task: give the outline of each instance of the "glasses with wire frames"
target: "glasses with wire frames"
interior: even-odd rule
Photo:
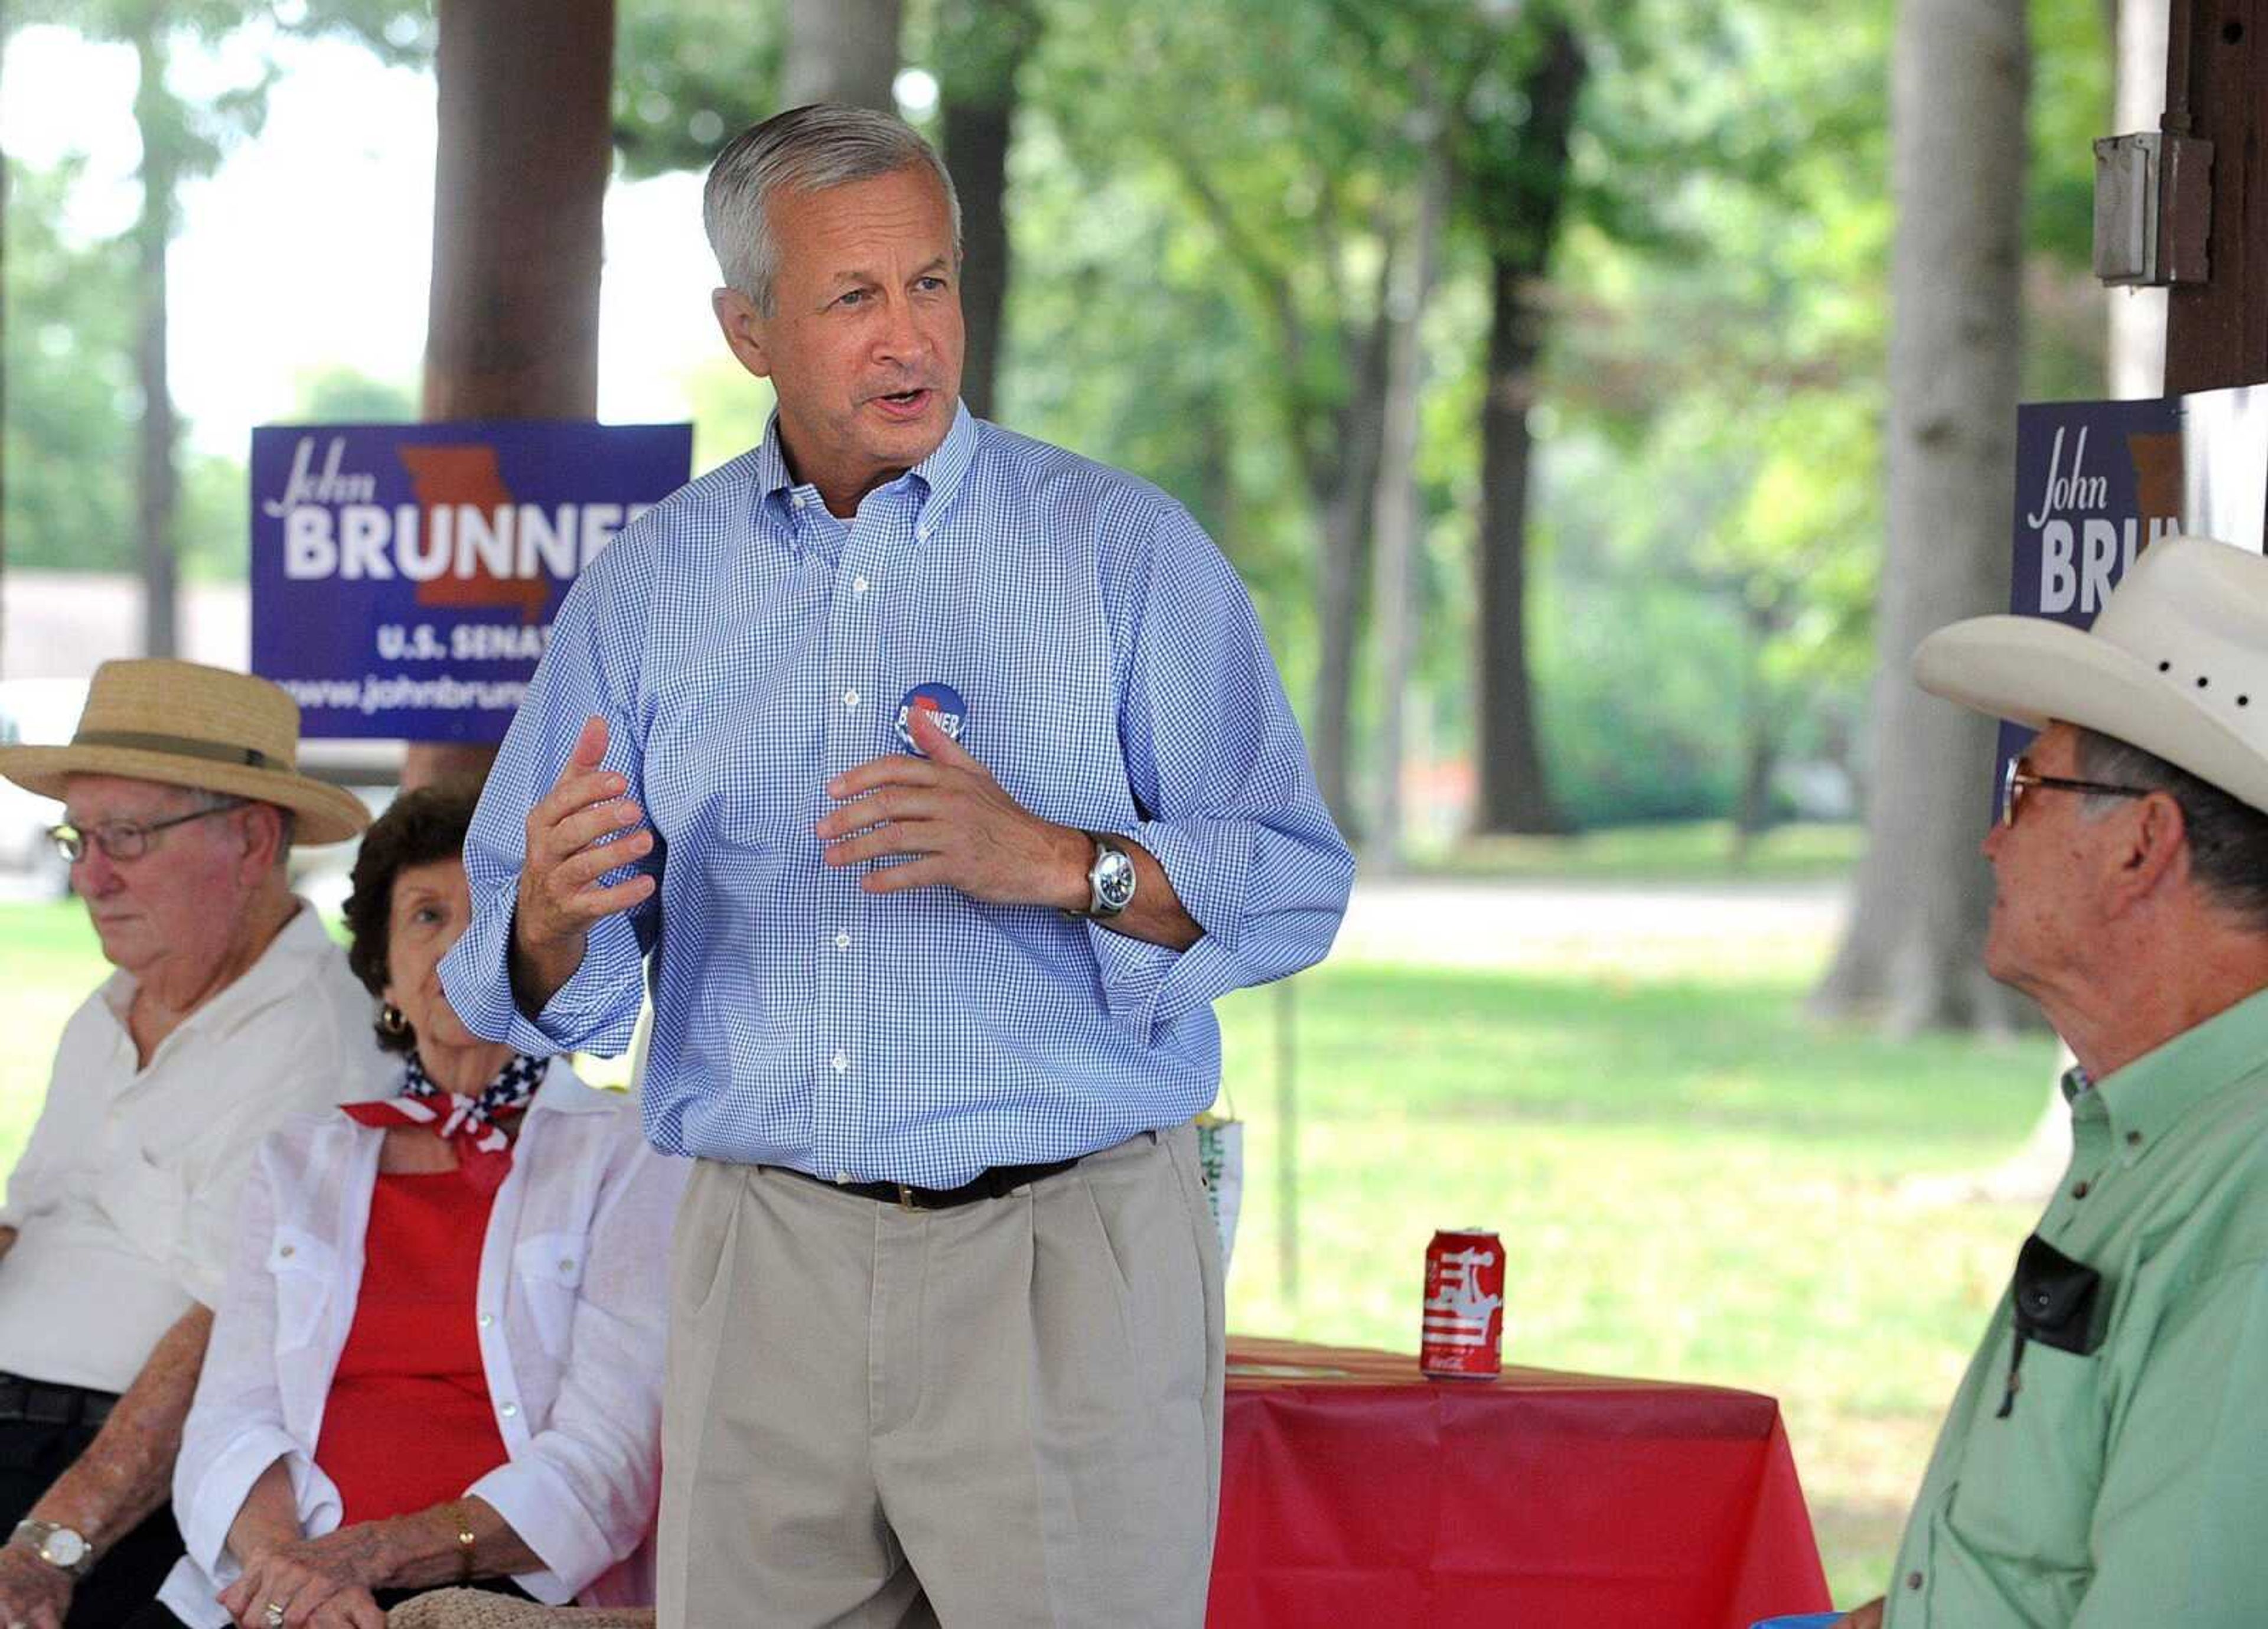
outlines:
[[[2022,756],[2010,758],[2003,773],[2000,824],[2005,827],[2014,827],[2021,802],[2027,792],[2036,789],[2058,790],[2092,795],[2114,796],[2132,799],[2146,798],[2153,789],[2117,785],[2095,781],[2037,774],[2029,770]]]
[[[90,847],[99,848],[107,859],[115,863],[129,862],[146,855],[155,835],[168,829],[245,807],[248,800],[235,798],[164,820],[153,822],[111,821],[84,828],[67,822],[49,828],[47,835],[66,863],[79,864]]]

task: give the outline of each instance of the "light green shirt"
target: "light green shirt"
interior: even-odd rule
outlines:
[[[2101,1272],[2094,1323],[2100,1344],[2086,1356],[2029,1341],[2011,1416],[1995,1419],[2007,1390],[2014,1336],[2011,1302],[2006,1293],[1951,1408],[1904,1537],[1888,1594],[1888,1629],[1993,1629],[2018,1625],[2083,1629],[2256,1629],[2268,1623],[2268,991],[2258,992],[2090,1087],[2076,1070],[2064,1082],[2075,1133],[2072,1165],[2036,1230],[2048,1243]]]

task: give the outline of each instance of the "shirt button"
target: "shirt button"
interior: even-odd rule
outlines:
[[[845,1072],[849,1066],[847,1057],[839,1050],[833,1055],[831,1065],[835,1071],[839,1073]]]
[[[792,493],[792,502],[793,506],[799,509],[805,507],[806,504],[806,496],[800,492]]]
[[[491,1327],[493,1323],[493,1315],[487,1312],[482,1312],[478,1315],[476,1322],[479,1327],[484,1329]]]
[[[855,709],[860,700],[858,693],[854,689],[848,690],[843,694],[843,700],[846,709]]]
[[[2071,1197],[2076,1200],[2085,1198],[2090,1190],[2090,1183],[2084,1179],[2075,1184],[2071,1190]]]
[[[574,1268],[576,1264],[573,1258],[562,1258],[559,1264],[559,1270],[563,1272],[571,1272]]]
[[[854,579],[853,586],[854,593],[862,595],[868,591],[869,584],[868,579],[862,575]]]
[[[836,1176],[834,1180],[837,1184],[845,1185],[850,1183],[853,1179],[851,1174],[847,1171],[839,1171]]]
[[[499,1405],[499,1412],[507,1419],[516,1417],[518,1411],[517,1404],[510,1401],[505,1401]]]
[[[295,1247],[290,1244],[285,1244],[279,1247],[279,1257],[289,1258],[295,1254]]]
[[[851,945],[851,936],[845,931],[840,932],[836,935],[834,942],[838,950],[847,950]]]
[[[1918,1569],[1909,1573],[1905,1580],[1906,1587],[1911,1590],[1919,1591],[1924,1582],[1924,1573]]]
[[[2142,1132],[2137,1131],[2131,1131],[2125,1133],[2124,1139],[2126,1146],[2131,1148],[2139,1147],[2144,1140]]]

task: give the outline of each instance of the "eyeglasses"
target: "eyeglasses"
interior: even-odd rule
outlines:
[[[91,843],[113,862],[129,862],[143,857],[150,849],[153,837],[165,829],[245,807],[247,800],[232,800],[158,822],[112,821],[84,829],[66,822],[49,829],[48,834],[62,858],[73,866],[82,860]]]
[[[2026,770],[2022,757],[2010,759],[2003,774],[2000,824],[2013,827],[2024,793],[2036,788],[2066,791],[2088,794],[2131,798],[2146,798],[2153,790],[2080,779],[2040,775]]]

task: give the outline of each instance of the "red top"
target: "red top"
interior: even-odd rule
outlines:
[[[412,1513],[453,1498],[509,1457],[497,1426],[479,1349],[475,1316],[480,1262],[493,1194],[444,1172],[379,1174],[375,1180],[366,1236],[364,1268],[355,1316],[331,1385],[314,1458],[342,1493],[344,1524]]]

